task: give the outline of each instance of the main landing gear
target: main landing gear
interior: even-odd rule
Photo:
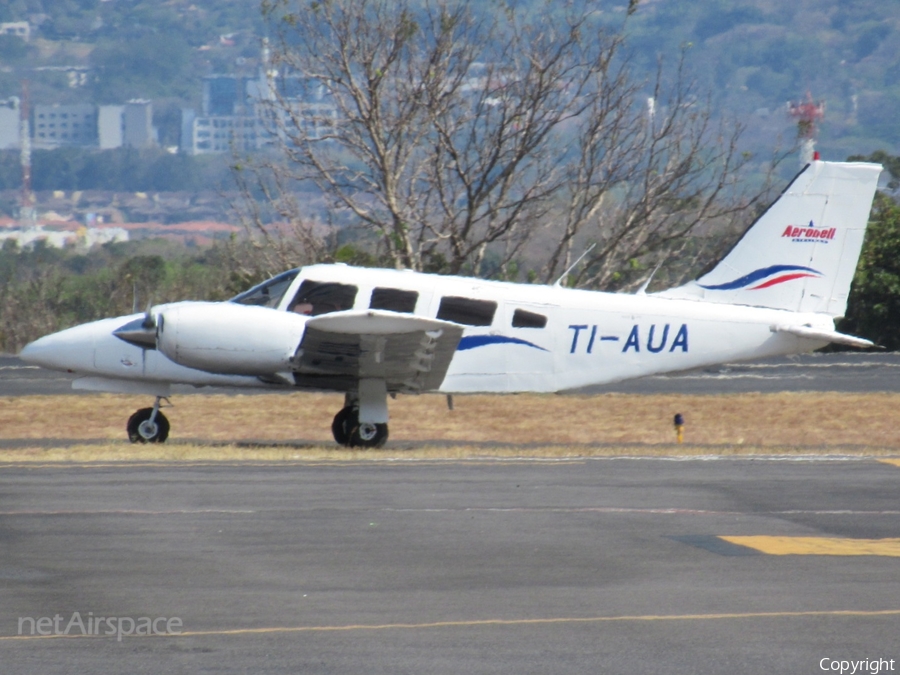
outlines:
[[[160,411],[160,404],[164,399],[168,405],[168,399],[157,396],[153,407],[139,409],[128,419],[127,428],[129,440],[133,443],[162,443],[167,439],[170,428],[169,420]]]
[[[351,406],[343,407],[336,415],[332,423],[332,431],[335,441],[343,446],[354,447],[375,448],[383,446],[388,438],[388,425],[383,423],[359,422],[359,409]]]
[[[332,423],[332,432],[336,442],[347,447],[376,448],[383,446],[388,437],[386,390],[384,381],[374,380],[361,380],[359,392],[346,393],[345,398],[345,406],[336,414]]]

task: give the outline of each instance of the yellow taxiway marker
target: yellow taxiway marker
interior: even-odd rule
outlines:
[[[270,627],[200,630],[148,635],[142,634],[123,635],[126,639],[149,638],[173,638],[304,633],[409,630],[452,628],[470,628],[532,626],[568,624],[583,624],[703,621],[755,619],[823,618],[868,618],[900,616],[900,609],[879,610],[832,610],[743,612],[669,615],[623,615],[603,616],[453,620],[409,623],[279,626]],[[64,639],[116,639],[116,635],[84,633],[80,630],[73,633],[41,635],[0,635],[0,642]]]
[[[880,462],[893,465],[899,467],[900,467],[900,459],[881,459]]]
[[[863,555],[878,556],[900,557],[900,538],[872,539],[858,539],[814,537],[766,536],[720,536],[719,539],[756,550],[769,555],[820,555],[843,556],[859,556]]]

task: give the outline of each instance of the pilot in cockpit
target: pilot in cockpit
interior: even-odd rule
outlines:
[[[296,298],[290,307],[290,311],[300,314],[310,316],[313,314],[313,305],[304,298]]]

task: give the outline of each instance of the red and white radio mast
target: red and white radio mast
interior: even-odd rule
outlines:
[[[824,117],[825,109],[825,101],[814,101],[810,92],[807,92],[806,100],[799,102],[788,102],[788,112],[797,122],[798,131],[797,135],[800,146],[800,165],[804,166],[813,160],[819,158],[815,150],[815,144],[817,133],[817,123]]]

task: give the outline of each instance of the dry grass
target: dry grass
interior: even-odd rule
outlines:
[[[194,395],[177,397],[175,406],[165,411],[172,424],[171,442],[161,446],[134,446],[123,440],[125,420],[135,409],[149,405],[147,397],[100,395],[0,398],[0,439],[35,440],[33,447],[0,451],[0,461],[67,461],[134,460],[230,461],[348,460],[372,457],[437,458],[496,457],[562,457],[601,455],[842,454],[899,455],[900,443],[893,414],[900,403],[899,394],[782,393],[703,396],[664,395],[650,396],[609,394],[593,396],[522,395],[508,396],[455,396],[455,410],[448,411],[444,396],[400,397],[391,403],[391,444],[379,452],[339,449],[331,440],[330,421],[343,402],[341,395],[312,394],[272,395]],[[675,447],[672,417],[678,411],[686,417],[685,445]],[[60,447],[52,441],[91,440],[91,444]]]

